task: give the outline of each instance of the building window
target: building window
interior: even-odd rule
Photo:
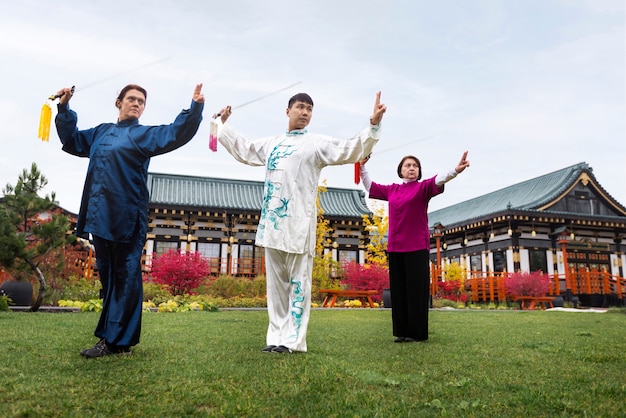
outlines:
[[[239,258],[246,259],[252,259],[254,254],[254,249],[253,245],[245,244],[243,244],[239,246]]]
[[[470,256],[471,269],[472,271],[477,272],[481,272],[482,270],[482,256],[479,254],[475,255]]]
[[[344,263],[357,262],[357,251],[349,250],[339,250],[338,253],[338,260],[340,263]]]
[[[530,266],[530,272],[534,272],[538,271],[547,272],[547,263],[546,250],[532,249],[529,250]]]
[[[239,256],[234,258],[238,258],[238,266],[237,273],[242,275],[251,276],[255,275],[257,272],[254,261],[254,246],[249,244],[239,244]],[[232,255],[235,256],[235,254]]]
[[[197,252],[199,252],[203,258],[211,259],[212,258],[220,258],[220,243],[197,243]]]
[[[208,261],[211,275],[217,275],[220,273],[222,266],[222,260],[220,257],[221,244],[217,243],[198,243],[196,251],[205,259]]]
[[[178,242],[174,241],[157,241],[156,244],[155,252],[158,254],[162,254],[167,252],[170,250],[178,250]]]
[[[507,264],[506,256],[506,252],[501,250],[498,250],[493,252],[493,256],[494,272],[503,272],[506,270]]]

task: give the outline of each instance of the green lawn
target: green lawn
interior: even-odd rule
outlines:
[[[262,353],[268,316],[264,310],[144,314],[142,342],[134,348],[132,356],[85,359],[77,353],[96,342],[92,334],[98,313],[0,312],[0,417],[67,417],[104,416],[127,417],[240,416],[263,417],[402,417],[406,416],[545,417],[623,417],[626,411],[626,316],[622,313],[575,313],[547,311],[431,311],[430,340],[426,343],[393,343],[390,311],[365,309],[337,310],[313,310],[308,335],[309,352],[286,355]]]

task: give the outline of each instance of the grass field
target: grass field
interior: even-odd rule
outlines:
[[[267,314],[264,310],[170,313],[144,313],[142,341],[130,356],[86,359],[78,355],[80,350],[96,343],[92,333],[99,315],[95,313],[0,312],[0,417],[148,417],[239,416],[262,417],[423,417],[440,416],[465,417],[624,417],[626,412],[626,315],[619,313],[576,313],[545,311],[432,311],[430,315],[430,340],[425,343],[393,343],[390,310],[352,309],[341,310],[313,309],[308,336],[309,353],[267,354],[259,352],[265,343]]]

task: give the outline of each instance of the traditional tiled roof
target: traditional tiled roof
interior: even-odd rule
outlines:
[[[224,209],[238,211],[261,211],[264,182],[217,178],[155,173],[148,173],[148,185],[150,196],[149,204],[152,206],[159,205],[188,208],[201,208],[207,210]],[[363,215],[372,213],[366,204],[364,191],[358,190],[326,187],[326,192],[321,194],[321,205],[325,215],[329,217],[359,218]]]
[[[583,177],[588,178],[599,195],[615,209],[616,217],[626,216],[626,208],[617,202],[596,180],[591,167],[586,163],[582,162],[566,168],[519,183],[442,209],[434,211],[429,213],[429,224],[431,228],[437,223],[448,226],[464,223],[472,220],[511,210],[551,212],[549,206],[561,198]]]

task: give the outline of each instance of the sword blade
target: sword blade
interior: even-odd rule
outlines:
[[[287,90],[303,82],[299,81],[294,83],[280,89],[276,90],[272,92],[243,103],[231,108],[233,110],[243,107],[261,100],[279,93],[283,91]],[[213,116],[214,119],[222,115],[220,114],[222,113],[215,113]]]

